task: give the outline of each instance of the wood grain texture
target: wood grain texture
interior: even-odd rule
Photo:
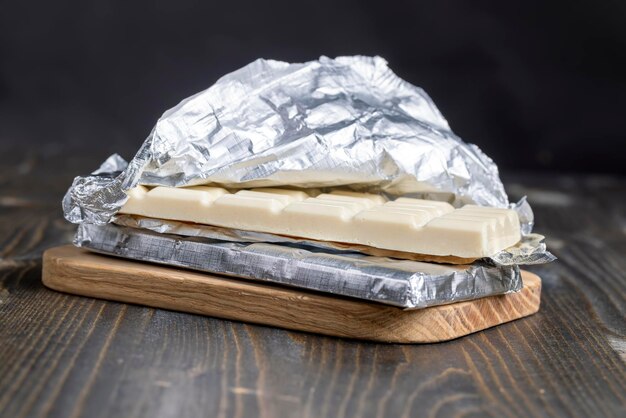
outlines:
[[[120,259],[92,253],[70,245],[51,248],[43,254],[42,281],[47,287],[68,293],[249,322],[342,337],[395,343],[421,343],[446,341],[536,313],[540,306],[541,279],[534,274],[523,271],[524,288],[521,292],[417,310],[403,310],[393,307],[286,287],[216,276],[174,268]]]
[[[379,344],[323,336],[64,294],[46,289],[41,282],[41,250],[70,241],[72,227],[62,220],[59,201],[75,174],[88,172],[125,143],[130,157],[137,143],[125,141],[106,149],[84,141],[87,129],[71,147],[37,149],[0,157],[0,416],[9,418],[34,417],[248,417],[623,417],[626,413],[626,366],[620,354],[626,352],[626,235],[626,181],[614,177],[518,174],[504,179],[513,200],[527,194],[537,217],[536,231],[548,235],[548,243],[559,259],[556,263],[531,269],[543,278],[541,310],[535,315],[445,343],[418,345]]]

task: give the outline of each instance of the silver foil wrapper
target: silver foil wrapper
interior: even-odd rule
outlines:
[[[420,308],[518,291],[523,287],[518,266],[496,266],[482,262],[461,266],[442,265],[369,256],[357,253],[339,252],[281,244],[223,241],[199,237],[186,237],[108,224],[98,225],[84,223],[79,226],[75,240],[75,245],[105,254],[180,267],[212,273],[286,285],[391,305],[403,308]]]
[[[126,200],[125,191],[138,184],[173,186],[217,184],[230,188],[291,185],[306,188],[344,188],[386,194],[391,197],[401,195],[449,201],[457,206],[467,203],[503,207],[509,204],[495,164],[474,145],[465,143],[452,132],[447,122],[426,93],[395,75],[381,57],[352,56],[333,59],[325,57],[310,62],[294,64],[260,59],[223,77],[208,89],[186,99],[163,114],[133,159],[128,163],[114,154],[93,175],[76,178],[62,201],[65,217],[72,222],[108,223]]]
[[[63,199],[64,215],[69,221],[80,224],[75,244],[103,253],[227,275],[284,284],[409,308],[423,307],[519,290],[521,283],[517,264],[550,261],[541,238],[532,235],[533,213],[526,200],[510,205],[518,211],[525,236],[523,244],[469,266],[451,266],[374,257],[335,248],[332,243],[316,243],[250,232],[184,225],[156,220],[122,226],[109,224],[126,200],[126,191],[137,185],[185,186],[211,184],[232,189],[271,186],[331,189],[337,187],[382,194],[392,198],[401,195],[448,201],[458,206],[468,203],[499,207],[510,206],[495,164],[474,145],[467,144],[453,133],[427,93],[396,76],[381,57],[354,57],[324,58],[306,63],[296,64],[260,59],[220,79],[212,87],[188,98],[163,114],[130,163],[114,154],[90,175],[76,178]]]
[[[174,234],[189,237],[198,237],[218,240],[249,243],[260,242],[295,245],[312,247],[324,250],[350,252],[363,252],[363,245],[341,244],[325,241],[310,240],[303,238],[291,237],[260,232],[241,230],[169,220],[121,214],[114,217],[111,221],[118,225],[148,230],[159,233]],[[490,257],[482,260],[495,265],[504,266],[541,264],[553,261],[555,257],[547,250],[543,235],[530,233],[523,236],[520,242],[513,246],[503,250]]]

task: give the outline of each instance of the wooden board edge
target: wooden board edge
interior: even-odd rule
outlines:
[[[541,279],[533,273],[523,271],[524,289],[520,292],[416,310],[402,310],[398,308],[374,303],[252,281],[228,278],[209,274],[100,255],[70,245],[48,249],[43,256],[42,282],[49,288],[67,293],[217,317],[341,337],[395,343],[425,343],[446,341],[530,315],[538,311],[540,303]]]

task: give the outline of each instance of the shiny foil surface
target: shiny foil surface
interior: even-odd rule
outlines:
[[[455,135],[429,96],[421,89],[401,79],[389,69],[385,60],[379,57],[347,56],[334,59],[322,57],[318,60],[296,64],[260,59],[221,78],[213,86],[186,99],[162,115],[130,163],[113,154],[93,175],[76,178],[63,200],[64,216],[71,222],[107,223],[127,199],[125,191],[138,184],[172,186],[215,184],[230,188],[291,185],[306,188],[330,188],[340,186],[360,191],[446,200],[458,206],[468,203],[506,208],[508,201],[495,164],[474,145],[465,143]]]
[[[103,253],[232,276],[272,282],[410,308],[430,306],[519,290],[522,285],[517,265],[550,261],[554,257],[546,250],[541,237],[531,234],[534,213],[525,200],[509,205],[496,165],[474,145],[468,144],[455,135],[427,93],[396,76],[381,57],[351,57],[327,58],[296,64],[260,59],[220,79],[212,86],[164,112],[130,163],[114,154],[90,175],[76,178],[63,199],[64,215],[69,221],[80,224],[75,244]],[[335,248],[332,244],[293,239],[252,232],[231,230],[157,220],[138,220],[115,215],[127,199],[125,192],[137,185],[185,186],[211,184],[233,189],[270,186],[331,189],[336,187],[383,194],[390,198],[405,196],[449,201],[457,207],[467,203],[513,208],[518,212],[524,237],[520,245],[505,250],[489,260],[481,260],[469,266],[454,266],[375,257],[359,253],[357,248]]]
[[[187,237],[109,224],[99,225],[83,223],[78,228],[74,243],[80,247],[105,254],[236,277],[281,284],[406,308],[420,308],[518,291],[523,287],[518,266],[497,266],[483,262],[477,262],[470,265],[457,266],[399,260],[347,252],[334,252],[329,249],[260,242],[242,242],[224,241],[199,237]]]

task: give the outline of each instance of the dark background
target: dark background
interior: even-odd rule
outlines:
[[[626,173],[626,1],[525,1],[521,2],[451,1],[428,2],[338,1],[171,1],[73,1],[0,2],[0,153],[34,153],[45,159],[90,148],[98,161],[115,151],[130,159],[162,112],[184,98],[209,86],[219,77],[259,57],[302,62],[323,55],[376,54],[386,57],[395,73],[429,92],[456,132],[467,141],[476,143],[501,166],[501,171],[530,170]]]

